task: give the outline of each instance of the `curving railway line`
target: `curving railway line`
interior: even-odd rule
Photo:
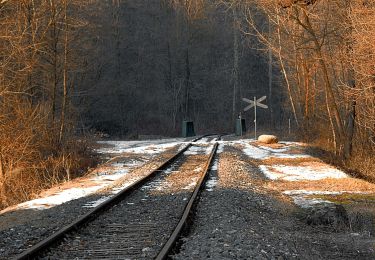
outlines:
[[[221,135],[212,135],[195,138],[180,151],[166,161],[157,169],[90,211],[78,219],[16,257],[15,259],[147,259],[166,259],[173,250],[193,210],[215,156],[218,145],[216,141],[221,139]],[[204,145],[199,143],[202,138],[211,139],[210,145]]]

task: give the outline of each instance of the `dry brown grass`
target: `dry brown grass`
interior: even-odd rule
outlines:
[[[262,147],[262,146],[271,148],[275,149],[279,149],[284,147],[286,146],[285,144],[277,143],[270,144],[262,143],[257,141],[252,143],[251,144],[258,147]]]
[[[270,181],[266,182],[264,187],[279,191],[296,190],[319,191],[334,191],[341,192],[339,191],[358,192],[364,192],[375,193],[375,184],[367,182],[363,180],[352,178],[346,178],[342,179],[328,179],[312,181],[311,180],[307,181]]]
[[[375,155],[374,155],[370,153],[366,155],[361,154],[357,154],[348,159],[341,162],[341,165],[349,172],[354,176],[356,177],[365,179],[374,183],[375,183]]]
[[[312,157],[300,158],[274,158],[265,159],[257,162],[257,164],[268,165],[278,165],[278,164],[294,166],[305,166],[314,164],[319,163],[323,163],[320,159]]]

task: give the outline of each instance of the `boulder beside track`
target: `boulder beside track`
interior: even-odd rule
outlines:
[[[279,143],[278,142],[278,138],[276,136],[272,135],[261,135],[258,137],[258,141],[262,143],[269,144]]]

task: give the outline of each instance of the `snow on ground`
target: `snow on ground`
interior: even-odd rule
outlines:
[[[28,201],[20,204],[15,207],[18,209],[30,209],[43,210],[80,198],[89,196],[112,184],[129,173],[134,168],[140,166],[146,162],[145,158],[141,159],[131,160],[127,163],[113,163],[105,167],[103,171],[98,171],[96,175],[86,180],[84,186],[80,183],[76,185],[78,187],[67,188],[59,192],[49,196]],[[105,154],[132,153],[137,153],[152,155],[163,152],[167,149],[184,143],[184,138],[176,138],[174,139],[165,139],[141,141],[109,141],[97,142],[101,144],[111,145],[111,148],[102,148],[95,150],[99,153]],[[114,188],[111,192],[113,195],[103,197],[98,200],[90,202],[82,207],[95,207],[104,201],[136,181],[135,179],[131,179],[120,187]]]
[[[160,153],[164,151],[169,148],[171,148],[177,145],[184,143],[184,138],[178,138],[176,139],[162,139],[158,140],[140,141],[102,141],[97,143],[102,144],[109,145],[112,147],[105,147],[97,149],[96,152],[104,154],[118,154],[125,153],[148,154],[155,154]]]
[[[205,137],[201,139],[196,142],[197,143],[199,144],[204,143],[208,143],[209,142],[209,138]]]
[[[194,145],[192,146],[188,149],[188,150],[183,153],[186,155],[191,155],[206,154],[208,150],[209,151],[210,151],[207,147],[203,146],[198,146]]]
[[[268,166],[264,165],[258,166],[267,177],[272,180],[296,181],[307,180],[320,180],[329,178],[340,179],[344,178],[348,178],[348,175],[341,171],[328,165],[321,164],[323,165],[319,167],[315,166],[298,166],[276,165]]]
[[[202,167],[198,167],[194,169],[193,172],[201,172],[203,170]]]
[[[243,152],[248,156],[255,159],[267,159],[270,155],[271,154],[269,151],[258,148],[246,142],[244,142],[239,144],[243,145]]]
[[[298,159],[293,165],[293,159],[304,158],[313,158],[306,154],[301,154],[298,148],[305,145],[301,143],[289,142],[281,142],[280,144],[285,145],[278,148],[273,148],[261,145],[256,146],[251,145],[249,141],[242,140],[235,142],[241,145],[244,153],[251,158],[260,160],[260,161],[272,158],[283,159],[288,159],[288,165],[279,164],[265,165],[259,165],[260,169],[266,177],[274,181],[289,181],[293,182],[298,181],[314,181],[328,179],[339,179],[350,178],[346,173],[330,165],[320,162],[310,162],[298,163]],[[323,191],[290,190],[282,192],[293,199],[294,203],[302,208],[308,208],[320,205],[332,205],[334,203],[326,199],[322,199],[314,196],[315,195],[338,195],[344,193],[350,193],[343,191],[339,192]]]
[[[327,200],[325,200],[317,198],[309,198],[305,196],[291,196],[295,204],[301,207],[302,208],[310,208],[315,206],[324,204],[325,205],[330,204],[334,204],[334,203]]]
[[[194,189],[197,184],[197,183],[199,179],[199,177],[196,177],[192,178],[191,182],[181,189],[184,190],[189,190]]]
[[[372,194],[367,192],[339,191],[318,191],[296,190],[288,190],[290,191],[285,191],[282,193],[289,196],[293,199],[294,203],[303,208],[308,208],[323,204],[334,204],[334,203],[328,200],[324,200],[320,198],[314,198],[314,195],[328,195],[327,197],[331,195],[332,196],[344,194]]]
[[[211,170],[216,171],[218,170],[218,159],[215,159],[212,166],[211,165]]]
[[[293,166],[293,159],[306,158],[313,158],[309,155],[301,153],[298,148],[305,145],[301,143],[291,142],[280,142],[281,146],[278,148],[273,148],[259,144],[256,146],[251,144],[255,140],[239,140],[235,141],[219,142],[223,145],[240,146],[243,152],[251,159],[256,159],[261,161],[273,158],[280,159],[288,159],[288,165],[278,164],[274,165],[260,165],[259,167],[266,177],[275,181],[313,181],[327,179],[337,179],[350,178],[347,174],[327,164],[318,162],[304,163],[298,163],[298,159]],[[303,208],[313,207],[319,204],[333,204],[332,202],[318,198],[314,198],[314,195],[337,195],[345,192],[317,191],[292,190],[282,192],[293,199],[294,203]]]
[[[217,186],[218,180],[216,177],[213,177],[208,180],[207,181],[205,187],[206,185],[206,190],[209,191],[213,191],[213,189]]]
[[[89,202],[82,207],[86,208],[94,208],[98,206],[102,203],[109,199],[109,196],[104,196],[100,198],[100,199]]]
[[[119,179],[128,174],[129,170],[142,163],[141,161],[137,161],[133,160],[128,164],[124,164],[114,163],[110,165],[107,170],[97,173],[97,176],[92,177],[88,179],[86,183],[90,183],[90,186],[86,187],[75,187],[66,189],[56,194],[42,198],[40,198],[25,202],[18,205],[17,208],[22,209],[34,209],[41,210],[46,209],[77,199],[91,195],[106,187],[110,185],[115,181]]]
[[[280,148],[272,148],[264,146],[257,146],[250,144],[255,140],[251,139],[241,139],[243,140],[229,141],[219,141],[219,143],[225,145],[236,146],[240,145],[242,147],[242,151],[249,157],[253,159],[263,160],[273,158],[282,158],[286,159],[301,158],[307,158],[312,157],[306,154],[290,153],[291,146],[287,146]]]
[[[210,143],[214,143],[218,141],[218,138],[213,138],[210,142]]]
[[[217,154],[219,154],[223,152],[224,150],[224,144],[223,143],[219,143],[218,146],[217,150]]]
[[[289,191],[284,191],[283,193],[287,195],[293,196],[302,195],[304,196],[309,195],[339,195],[345,192],[329,191],[316,191],[298,190],[291,190]]]
[[[211,146],[210,144],[206,150],[205,154],[208,155],[210,155],[214,146],[214,144],[211,144]]]
[[[172,184],[168,182],[166,182],[160,179],[160,180],[153,181],[152,183],[145,185],[142,186],[141,190],[145,190],[152,191],[150,190],[162,191],[165,189],[170,188]],[[174,170],[178,167],[178,164],[176,162],[171,165],[165,170],[164,169],[164,174],[167,175],[174,172],[179,172]]]
[[[302,208],[309,208],[313,207],[317,205],[328,204],[335,204],[330,201],[317,198],[311,198],[311,195],[339,195],[343,193],[343,192],[322,191],[316,191],[296,190],[292,190],[283,192],[285,194],[289,196],[293,199],[294,203]]]
[[[106,186],[102,184],[93,187],[85,188],[73,188],[66,190],[63,191],[55,195],[43,198],[33,200],[19,204],[18,207],[20,209],[31,209],[42,210],[50,208],[64,203],[72,200],[87,196],[94,193],[104,187]]]

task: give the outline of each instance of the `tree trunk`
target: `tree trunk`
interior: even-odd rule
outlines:
[[[337,130],[337,134],[341,144],[345,138],[345,133],[344,128],[334,95],[333,90],[329,77],[328,71],[323,55],[322,51],[321,46],[311,24],[308,16],[304,8],[303,12],[306,23],[306,25],[300,24],[305,27],[312,37],[315,47],[315,52],[323,73],[323,77],[325,84],[325,90],[327,94],[326,103],[327,101],[327,108],[330,107],[332,113],[335,120]]]
[[[190,74],[191,76],[190,69],[189,51],[189,47],[187,45],[185,52],[185,66],[186,71],[185,78],[185,119],[187,120],[191,120],[190,117]]]
[[[269,79],[268,86],[269,84],[268,89],[268,95],[270,115],[270,126],[273,127],[275,126],[273,111],[273,89],[272,91],[273,83],[273,61],[272,50],[271,46],[269,46],[268,55],[268,81]],[[268,26],[268,30],[269,38],[271,38],[272,29],[271,26],[271,22],[269,19]]]
[[[237,11],[235,7],[233,9],[233,62],[234,60],[233,67],[233,88],[232,109],[232,114],[233,126],[234,126],[237,115],[237,92],[239,80],[239,52],[238,31],[238,22]]]
[[[294,117],[297,127],[299,127],[299,123],[297,114],[296,109],[295,103],[293,97],[289,80],[284,64],[284,62],[281,53],[282,50],[281,45],[281,35],[280,28],[279,15],[277,15],[277,32],[279,49],[278,52],[278,56],[282,72],[283,75],[287,86],[289,99],[291,104]]]
[[[6,197],[6,193],[5,186],[6,188],[5,181],[5,173],[3,161],[2,155],[0,152],[0,200],[4,202],[5,202]]]
[[[354,134],[355,127],[356,107],[356,102],[354,99],[351,104],[351,109],[348,120],[347,135],[347,137],[345,141],[344,152],[344,156],[345,158],[349,158],[352,154],[353,142],[352,142]]]
[[[52,49],[53,53],[53,77],[52,98],[52,105],[51,107],[52,125],[53,127],[55,123],[56,105],[56,96],[58,80],[58,50],[57,46],[58,42],[57,23],[56,18],[57,20],[56,13],[56,6],[55,1],[51,1],[51,12],[53,17],[52,18],[52,37],[53,45]]]
[[[65,29],[64,50],[64,58],[63,79],[63,98],[61,114],[60,132],[59,136],[59,140],[60,144],[62,143],[65,131],[67,102],[68,96],[68,82],[67,76],[68,78],[67,71],[68,67],[67,63],[68,45],[68,34],[67,13],[67,3],[65,0],[64,5],[64,13]]]

